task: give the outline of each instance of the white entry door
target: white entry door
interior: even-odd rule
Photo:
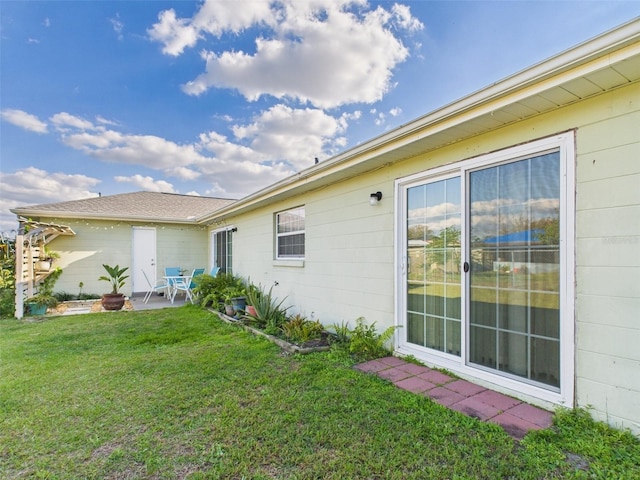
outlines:
[[[144,275],[145,273],[151,283],[155,285],[156,279],[156,229],[149,227],[133,227],[133,244],[132,248],[133,258],[132,266],[130,276],[133,292],[145,292],[149,290],[149,285]]]

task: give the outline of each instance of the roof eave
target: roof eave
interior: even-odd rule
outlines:
[[[442,129],[465,124],[487,112],[514,104],[519,100],[556,87],[616,62],[640,53],[640,16],[618,27],[504,79],[370,140],[320,163],[310,167],[245,197],[230,205],[198,218],[199,223],[209,223],[228,215],[240,213],[267,203],[300,186],[323,179],[325,173],[338,168],[349,168],[356,164],[363,163],[383,153],[392,145],[394,150],[403,146],[403,138],[409,144],[416,135],[429,136]],[[466,138],[477,134],[471,131]],[[561,104],[555,108],[561,108],[567,104]]]
[[[158,217],[153,217],[141,215],[127,215],[101,214],[82,212],[55,211],[45,210],[33,210],[22,208],[9,209],[14,214],[25,217],[38,217],[53,218],[76,219],[96,220],[107,221],[129,221],[134,222],[143,221],[147,223],[162,223],[183,224],[198,225],[196,217],[189,219],[182,219]]]

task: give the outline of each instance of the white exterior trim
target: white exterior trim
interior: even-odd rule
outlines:
[[[396,310],[395,314],[396,336],[397,353],[401,355],[412,355],[428,364],[448,369],[467,378],[504,389],[509,393],[521,395],[552,404],[570,407],[574,406],[575,366],[575,148],[575,132],[567,132],[480,156],[475,158],[417,173],[395,181],[395,212],[396,224],[395,243],[396,263],[395,274]],[[466,339],[469,322],[467,313],[463,314],[461,337],[461,357],[413,345],[403,341],[405,337],[402,321],[406,316],[406,288],[405,273],[407,262],[405,249],[406,241],[406,191],[410,186],[423,183],[431,178],[438,180],[459,175],[462,181],[461,238],[466,238],[466,210],[464,206],[468,197],[465,175],[469,170],[539,153],[559,148],[560,155],[561,197],[560,222],[562,229],[560,244],[560,297],[561,327],[560,334],[560,371],[561,375],[559,392],[540,387],[472,366],[467,365]],[[461,298],[463,311],[468,313],[466,288],[462,283]],[[463,257],[469,259],[468,242],[463,241]]]

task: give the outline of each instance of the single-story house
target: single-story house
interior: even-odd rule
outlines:
[[[165,267],[179,267],[189,271],[195,268],[210,268],[212,261],[207,255],[209,240],[209,227],[198,223],[196,218],[231,204],[235,200],[152,192],[137,192],[17,208],[12,210],[22,218],[67,226],[74,232],[74,236],[58,236],[46,246],[61,255],[54,263],[64,270],[54,289],[78,294],[80,281],[84,292],[100,294],[107,292],[109,285],[97,279],[106,273],[101,264],[127,266],[130,277],[122,290],[124,294],[131,295],[136,292],[146,292],[149,288],[146,276],[152,284],[163,275]]]
[[[152,229],[157,251],[159,259],[169,252],[185,255],[177,263],[225,263],[234,273],[269,286],[299,312],[318,318],[327,325],[363,317],[381,329],[397,325],[394,349],[397,355],[412,355],[428,365],[448,369],[462,377],[544,407],[588,407],[596,418],[640,434],[640,115],[640,18],[617,28],[237,201],[216,205],[190,222],[163,224],[153,219],[127,217],[114,208],[108,220],[86,219],[89,238],[81,242],[83,221],[33,207],[15,208],[15,214],[60,222],[68,218],[77,236],[59,239],[65,265],[70,273],[74,263],[92,255],[111,263],[135,262],[136,229]],[[74,282],[97,275],[85,262],[86,275],[75,275]],[[514,242],[508,240],[526,231],[537,233]],[[123,232],[108,237],[112,227]]]

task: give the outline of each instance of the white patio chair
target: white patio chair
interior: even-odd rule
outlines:
[[[199,268],[193,270],[190,276],[186,276],[178,279],[177,278],[173,286],[172,293],[172,303],[179,291],[185,293],[185,301],[188,300],[193,303],[192,289],[196,286],[193,280],[195,277],[203,274],[205,270],[204,268]]]
[[[165,267],[164,272],[164,279],[167,284],[167,298],[173,303],[175,295],[175,291],[174,289],[176,281],[177,281],[183,277],[180,275],[181,269],[180,267]]]
[[[154,292],[158,292],[164,290],[166,294],[168,283],[164,280],[160,280],[156,281],[155,285],[150,281],[145,271],[142,270],[144,277],[148,284],[149,288],[145,295],[143,299],[143,303],[147,303]]]

